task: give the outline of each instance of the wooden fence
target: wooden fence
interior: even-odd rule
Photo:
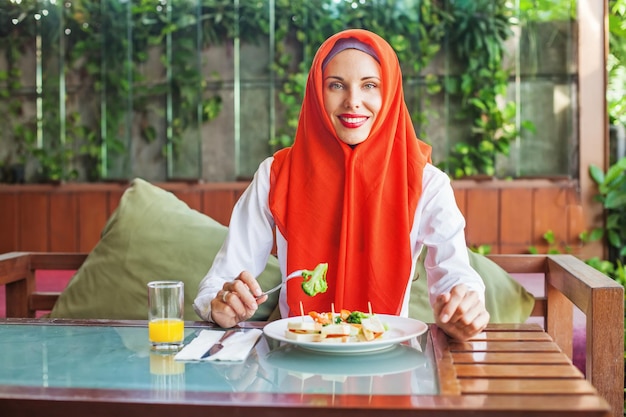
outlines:
[[[452,182],[457,202],[467,221],[466,234],[468,246],[490,245],[492,254],[528,253],[530,246],[536,246],[540,253],[546,253],[550,248],[542,235],[549,230],[553,231],[559,248],[571,247],[575,253],[580,244],[578,236],[586,227],[575,181],[527,180],[505,181],[494,180],[484,181],[460,180]],[[128,184],[81,183],[54,185],[0,185],[0,253],[15,251],[71,252],[88,252],[97,244],[103,226],[114,210]],[[172,192],[191,207],[227,225],[233,205],[247,186],[247,182],[223,183],[161,183],[155,184]]]

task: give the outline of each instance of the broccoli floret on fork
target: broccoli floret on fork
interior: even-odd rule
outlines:
[[[320,293],[326,292],[328,288],[326,278],[328,267],[328,263],[321,263],[316,266],[314,270],[303,270],[302,273],[303,281],[301,285],[302,289],[309,296],[314,296]]]

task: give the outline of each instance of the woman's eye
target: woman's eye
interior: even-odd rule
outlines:
[[[377,87],[378,86],[374,83],[366,83],[364,86],[364,88],[368,89],[372,89]]]
[[[329,84],[329,88],[332,89],[342,89],[343,87],[341,83],[334,82],[334,83]]]

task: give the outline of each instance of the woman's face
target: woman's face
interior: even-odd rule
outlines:
[[[374,58],[366,53],[355,49],[346,49],[338,54],[329,61],[323,72],[323,79],[324,85],[323,92],[324,108],[340,140],[349,145],[355,145],[365,141],[368,137],[382,104],[381,79],[380,66]]]

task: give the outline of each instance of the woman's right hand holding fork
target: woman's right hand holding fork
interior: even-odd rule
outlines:
[[[212,320],[222,328],[228,328],[236,326],[240,322],[247,320],[254,315],[259,305],[267,300],[267,295],[263,295],[263,292],[256,279],[248,271],[244,271],[239,274],[235,280],[224,283],[223,287],[211,302],[211,314]]]

